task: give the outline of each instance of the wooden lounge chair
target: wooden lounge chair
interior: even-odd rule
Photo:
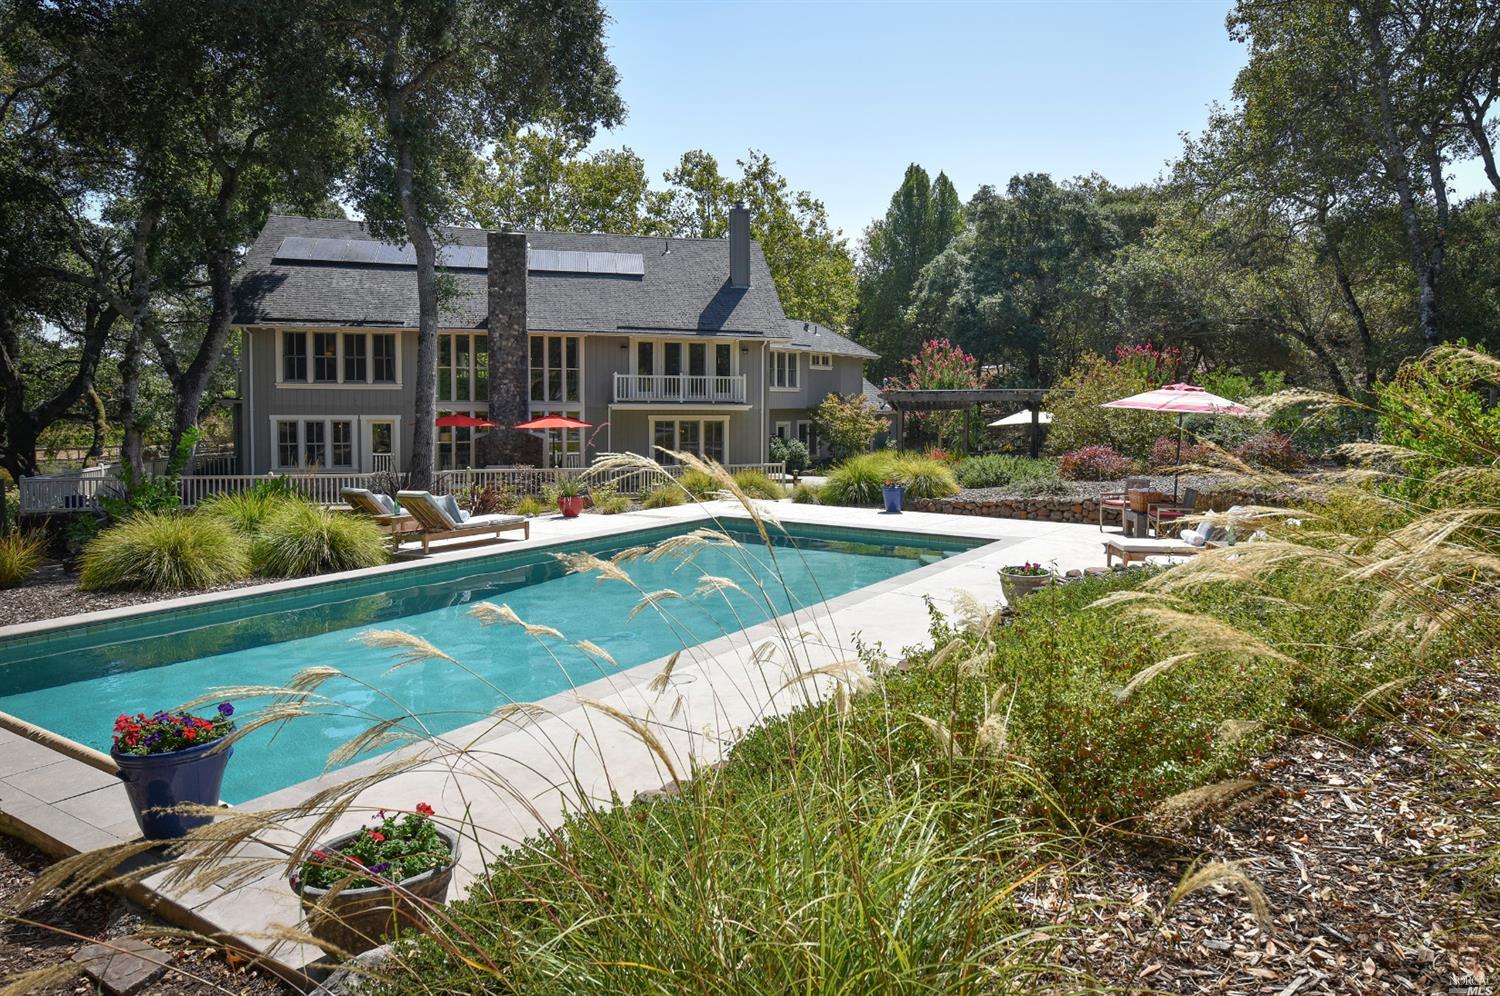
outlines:
[[[362,488],[343,488],[340,494],[347,504],[356,512],[370,519],[384,532],[393,537],[395,544],[399,545],[400,534],[414,531],[420,526],[414,517],[404,512],[397,512],[395,502],[386,495],[378,494]]]
[[[459,510],[456,517],[447,506],[449,502],[424,491],[399,491],[396,497],[402,505],[417,521],[420,527],[408,538],[421,540],[424,554],[428,553],[431,540],[492,534],[497,542],[502,532],[518,529],[523,530],[523,538],[529,538],[529,521],[525,516],[496,514],[470,517]]]
[[[1106,566],[1111,566],[1117,556],[1126,566],[1137,561],[1143,561],[1152,556],[1189,556],[1199,554],[1205,548],[1193,546],[1185,542],[1173,539],[1138,539],[1118,537],[1113,537],[1103,542],[1106,559]]]
[[[1104,531],[1106,514],[1111,514],[1118,520],[1123,531],[1125,510],[1129,507],[1128,491],[1141,490],[1150,486],[1150,477],[1132,476],[1125,479],[1125,490],[1118,493],[1108,493],[1101,496],[1098,503],[1099,519],[1099,531]]]

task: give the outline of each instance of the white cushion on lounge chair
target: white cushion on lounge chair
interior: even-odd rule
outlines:
[[[347,487],[341,490],[341,495],[349,505],[359,511],[374,515],[396,515],[396,505],[394,500],[387,495],[376,493],[366,489]]]
[[[480,526],[518,523],[527,521],[525,516],[497,513],[493,513],[476,516],[469,516],[464,525]]]
[[[461,525],[469,519],[469,513],[461,509],[453,495],[449,494],[434,497],[434,501],[442,508],[449,518]]]

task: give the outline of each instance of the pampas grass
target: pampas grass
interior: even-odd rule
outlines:
[[[41,531],[16,531],[0,534],[0,588],[14,587],[30,579],[46,560],[47,536]]]

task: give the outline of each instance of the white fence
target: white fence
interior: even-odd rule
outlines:
[[[260,475],[196,474],[181,478],[180,491],[183,505],[190,508],[211,495],[243,492],[267,480],[282,480],[300,494],[323,504],[341,504],[341,490],[350,487],[382,489],[398,484],[401,479],[389,473]],[[99,496],[117,494],[121,490],[116,474],[102,472],[30,477],[20,480],[20,513],[39,514],[99,509]],[[504,485],[524,494],[535,494],[567,477],[580,477],[589,473],[589,468],[544,468],[515,466],[441,471],[435,474],[434,491],[447,494],[473,486]],[[633,469],[590,474],[591,483],[608,484],[623,494],[641,494],[660,482],[658,475],[649,470]],[[780,480],[786,476],[783,463],[728,464],[729,471],[758,470]],[[664,471],[675,476],[680,468],[668,467]]]
[[[745,375],[727,376],[701,375],[654,375],[617,372],[614,376],[614,401],[619,402],[699,402],[744,403],[746,398],[746,379]]]

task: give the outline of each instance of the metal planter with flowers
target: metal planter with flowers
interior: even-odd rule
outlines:
[[[353,956],[387,941],[399,927],[403,931],[421,930],[427,921],[423,908],[439,906],[445,901],[459,853],[459,838],[454,832],[435,823],[433,808],[420,802],[412,813],[380,814],[380,823],[321,843],[290,876],[291,889],[300,897],[310,932],[325,952]]]
[[[217,714],[207,719],[181,711],[117,716],[111,752],[143,836],[148,839],[182,838],[190,829],[212,822],[211,815],[176,812],[175,807],[193,804],[209,807],[218,806],[224,773],[234,749],[224,740],[234,731],[232,704],[225,702],[217,706]]]
[[[1055,572],[1037,563],[1028,562],[1023,564],[1004,567],[1000,570],[1002,589],[1007,604],[1014,605],[1020,598],[1053,584],[1055,580]]]

